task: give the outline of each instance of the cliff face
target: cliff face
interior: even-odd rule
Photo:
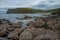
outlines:
[[[47,10],[42,10],[29,8],[17,8],[15,9],[8,9],[7,13],[34,13],[45,12],[60,12],[60,7],[59,9]]]
[[[34,13],[43,12],[43,10],[39,10],[30,8],[18,8],[14,9],[8,9],[7,13]]]

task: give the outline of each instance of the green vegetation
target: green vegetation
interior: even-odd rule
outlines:
[[[17,8],[15,9],[8,9],[7,13],[34,13],[45,12],[60,12],[60,7],[59,9],[47,10],[42,10],[29,8]]]
[[[49,10],[47,11],[49,12],[60,12],[60,8],[57,9]]]

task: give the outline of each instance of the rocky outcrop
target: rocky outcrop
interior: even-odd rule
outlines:
[[[30,32],[25,31],[24,32],[23,31],[19,37],[19,40],[32,40],[33,38],[32,34],[28,33]]]
[[[29,21],[27,24],[19,23],[11,23],[10,21],[3,19],[0,20],[0,40],[60,40],[60,17],[57,17],[55,18],[51,16],[52,17],[41,18],[37,18],[33,21]],[[26,27],[22,28],[22,25],[26,25]]]

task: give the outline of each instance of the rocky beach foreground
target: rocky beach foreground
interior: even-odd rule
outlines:
[[[35,17],[34,21],[30,21],[25,25],[27,26],[23,28],[23,26],[22,28],[23,22],[14,23],[9,21],[9,20],[4,19],[0,19],[0,40],[60,40],[60,15],[58,14],[51,14],[53,15],[49,15],[48,17]],[[21,20],[30,19],[32,17],[27,17],[27,16],[23,18],[17,18],[15,19]]]

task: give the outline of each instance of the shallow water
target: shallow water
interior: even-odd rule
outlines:
[[[36,16],[37,17],[45,17],[44,14],[0,14],[0,19],[5,19],[3,18],[8,19],[12,19],[19,18],[23,18],[24,16],[28,16],[32,17]]]
[[[17,14],[8,14],[4,13],[6,14],[0,14],[0,19],[6,19],[10,21],[11,22],[16,23],[21,22],[26,25],[29,21],[34,21],[35,18],[33,17],[48,17],[44,15],[46,14],[41,14],[43,13],[39,14],[41,13],[29,14],[21,14],[23,13]],[[19,20],[15,18],[24,18],[25,16],[29,16],[33,18],[26,20],[28,19],[23,20]]]
[[[34,17],[48,17],[44,15],[46,14],[41,14],[43,13],[39,14],[41,13],[29,14],[21,14],[23,13],[19,14],[8,14],[4,13],[6,14],[0,14],[0,19],[6,19],[10,21],[11,22],[15,23],[22,22],[23,24],[22,28],[23,27],[26,27],[26,24],[30,21],[34,21],[35,18]],[[34,18],[22,20],[15,19],[18,18],[24,18],[25,16],[29,16]]]

